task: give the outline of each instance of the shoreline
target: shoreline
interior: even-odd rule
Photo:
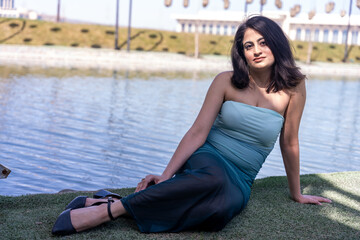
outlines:
[[[360,172],[340,173],[329,174],[311,174],[303,177],[301,183],[304,194],[317,195],[329,198],[334,202],[317,205],[299,204],[290,199],[288,190],[286,177],[272,177],[255,181],[252,190],[250,200],[245,209],[232,219],[223,230],[217,232],[195,231],[185,231],[177,233],[141,233],[133,219],[121,217],[91,230],[67,236],[66,239],[102,239],[106,236],[117,239],[203,239],[282,239],[297,239],[301,240],[312,239],[358,239],[360,227],[360,210],[357,206],[360,192],[358,186],[360,182]],[[0,196],[0,202],[4,207],[0,216],[0,234],[8,239],[24,239],[24,235],[28,239],[52,239],[51,230],[58,216],[69,202],[79,194],[79,192],[62,194],[42,194],[13,197],[6,197]],[[111,191],[125,197],[133,192],[133,188],[124,189],[120,188]],[[90,194],[85,191],[81,194]]]
[[[0,194],[0,198],[3,197],[9,197],[13,198],[27,196],[42,195],[46,194],[47,195],[53,195],[77,193],[81,192],[84,193],[93,193],[98,191],[101,189],[91,189],[93,190],[85,189],[73,189],[65,188],[67,189],[62,189],[56,192],[51,192],[31,193],[27,193],[19,195],[6,195]],[[357,174],[360,175],[360,171],[356,170],[352,170],[348,171],[328,172],[314,173],[300,174],[300,179],[309,177],[314,176],[329,176],[338,174],[347,175]],[[259,182],[266,181],[270,179],[281,178],[286,178],[286,175],[274,175],[272,176],[266,176],[262,178],[255,178],[254,183]],[[121,189],[125,190],[134,189],[137,187],[133,186],[131,187],[113,188],[105,187],[102,189],[112,190],[117,189]],[[6,181],[6,179],[5,178],[2,182]]]
[[[173,53],[162,52],[120,51],[109,49],[77,48],[54,46],[36,46],[14,45],[0,44],[0,65],[13,65],[29,67],[58,68],[75,69],[73,68],[86,69],[128,70],[155,72],[158,71],[166,72],[173,71],[196,72],[218,72],[227,71],[232,69],[230,57],[226,56],[203,55],[198,59],[184,55]],[[360,76],[360,65],[352,63],[332,63],[314,62],[308,65],[301,62],[297,62],[298,68],[299,66],[304,74],[312,76],[320,75],[324,76],[351,77],[356,77]]]

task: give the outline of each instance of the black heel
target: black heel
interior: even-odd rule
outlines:
[[[70,209],[76,209],[85,207],[86,199],[89,197],[85,196],[79,196],[74,199],[66,206],[65,210]]]
[[[71,209],[67,209],[60,214],[55,223],[52,229],[52,234],[55,235],[66,235],[76,233],[76,231],[73,226],[71,220],[70,213]]]
[[[114,201],[111,196],[110,198],[109,196],[108,201],[107,209],[108,213],[108,214],[110,218],[110,219],[114,221],[115,219],[112,214],[111,211],[111,203],[115,202]]]
[[[76,209],[85,207],[87,196],[79,196],[75,198],[66,206],[65,210],[70,209]],[[97,199],[104,199],[108,197],[111,197],[120,199],[122,198],[120,195],[110,192],[106,190],[101,190],[94,194],[94,198]],[[108,202],[97,202],[91,205],[92,206],[97,206]]]
[[[93,198],[98,199],[110,197],[119,199],[123,198],[121,196],[115,193],[113,193],[109,191],[102,189],[98,191],[99,192],[94,193]]]

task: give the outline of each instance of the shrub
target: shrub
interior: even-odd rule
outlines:
[[[61,31],[61,28],[57,27],[54,27],[50,29],[52,32],[57,32]]]
[[[179,51],[176,53],[181,54],[186,54],[186,52],[184,51]]]
[[[211,39],[210,44],[215,45],[217,44],[217,42],[212,40]]]
[[[112,30],[108,30],[107,29],[106,34],[110,35],[114,35],[116,33]]]
[[[12,28],[15,28],[19,26],[19,24],[15,23],[11,23],[8,25]]]
[[[303,45],[299,44],[297,46],[298,49],[303,49]]]
[[[78,47],[80,45],[77,43],[73,43],[69,46],[74,47]]]
[[[319,47],[315,46],[314,45],[313,50],[318,50],[318,48]]]
[[[327,59],[328,62],[333,62],[333,59],[329,57]]]
[[[37,28],[37,25],[33,24],[28,26],[31,28]]]
[[[158,37],[157,36],[156,34],[150,34],[149,37],[150,38],[154,39]]]
[[[81,29],[81,32],[84,33],[88,33],[90,31],[87,29]]]
[[[173,39],[177,39],[177,36],[173,35],[170,35],[170,38]]]
[[[138,51],[142,51],[145,50],[141,47],[137,47],[136,50]]]
[[[46,46],[53,46],[55,44],[47,42],[43,44]]]
[[[213,55],[220,55],[222,54],[218,52],[214,52]]]
[[[101,48],[101,45],[97,44],[93,44],[92,46],[91,44],[91,48]]]
[[[170,50],[167,48],[163,48],[162,51],[167,52]]]
[[[357,61],[360,61],[360,57],[358,56],[355,57]]]
[[[337,47],[335,45],[331,45],[329,46],[331,49],[335,49]]]
[[[23,41],[26,42],[31,42],[33,40],[30,38],[24,38]]]

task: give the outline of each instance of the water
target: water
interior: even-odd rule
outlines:
[[[8,178],[0,181],[0,195],[17,195],[37,193],[54,193],[64,189],[87,190],[96,190],[102,188],[111,188],[134,187],[142,177],[149,173],[160,174],[166,165],[181,138],[195,119],[214,74],[210,73],[162,73],[116,72],[94,70],[32,69],[16,67],[0,67],[0,163],[13,170]],[[307,86],[307,101],[300,130],[301,152],[301,174],[346,171],[360,171],[360,111],[359,107],[360,95],[360,80],[324,79],[308,79]],[[274,150],[266,161],[258,177],[285,175],[279,148],[277,144]]]

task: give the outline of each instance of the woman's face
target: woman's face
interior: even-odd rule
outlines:
[[[249,69],[254,71],[265,70],[271,70],[271,66],[274,64],[275,60],[271,50],[267,45],[263,36],[258,32],[253,29],[249,28],[245,31],[243,42],[243,48],[244,53]]]

